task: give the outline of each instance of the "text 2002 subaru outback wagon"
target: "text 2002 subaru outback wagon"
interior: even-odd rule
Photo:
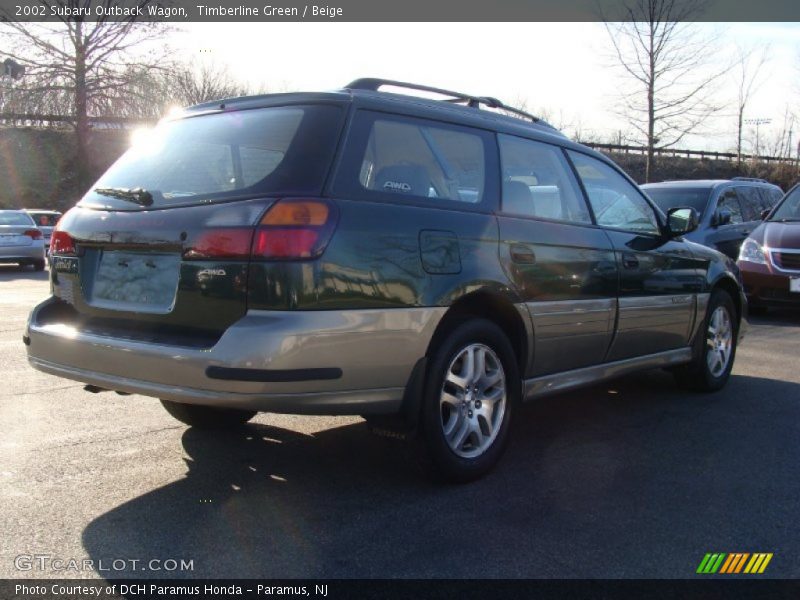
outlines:
[[[189,425],[215,427],[242,424],[258,411],[361,415],[382,427],[406,425],[445,478],[468,481],[490,470],[505,448],[516,403],[643,368],[671,367],[679,379],[700,390],[718,390],[729,378],[746,303],[735,264],[718,253],[680,238],[698,222],[693,208],[675,209],[663,216],[616,165],[522,112],[510,117],[481,107],[506,108],[496,100],[442,91],[450,102],[379,92],[382,85],[424,88],[380,80],[358,80],[339,92],[268,95],[200,105],[158,126],[150,138],[132,147],[61,220],[52,240],[52,297],[33,309],[24,338],[33,367],[104,389],[159,397],[170,414]]]

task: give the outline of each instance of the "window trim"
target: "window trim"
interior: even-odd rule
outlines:
[[[365,201],[417,207],[473,212],[493,215],[499,207],[500,188],[499,173],[499,148],[493,132],[487,130],[448,122],[365,108],[356,108],[348,125],[347,135],[343,143],[341,154],[329,191],[330,195]],[[481,200],[476,203],[446,198],[431,198],[419,196],[403,195],[364,188],[359,181],[359,175],[373,123],[379,120],[384,120],[419,126],[424,126],[462,133],[476,136],[483,144],[484,180]]]
[[[728,227],[740,225],[748,222],[744,220],[744,214],[740,197],[735,186],[727,186],[720,189],[720,190],[715,201],[714,210],[712,214],[716,214],[720,207],[720,201],[724,198],[727,193],[732,192],[735,194],[736,201],[739,206],[739,213],[742,220],[738,222],[731,221],[727,224],[721,227]]]

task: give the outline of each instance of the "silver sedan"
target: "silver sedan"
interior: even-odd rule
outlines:
[[[35,270],[40,271],[45,268],[45,247],[42,233],[30,215],[23,211],[15,210],[0,210],[0,263],[16,263],[21,267],[28,265],[33,265]]]

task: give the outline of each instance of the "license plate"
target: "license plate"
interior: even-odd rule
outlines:
[[[800,278],[793,278],[791,279],[790,280],[790,292],[800,293]]]
[[[9,246],[22,245],[19,239],[20,237],[24,237],[26,236],[8,235],[0,235],[0,246]]]
[[[180,267],[180,256],[171,254],[159,254],[106,251],[101,256],[92,287],[90,303],[94,306],[119,310],[141,310],[155,312],[168,312],[172,307],[177,289]]]

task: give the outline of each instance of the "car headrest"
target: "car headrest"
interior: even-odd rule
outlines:
[[[419,165],[407,164],[409,165],[393,165],[382,168],[377,174],[375,180],[374,189],[386,192],[402,193],[412,195],[428,197],[431,185],[431,181],[427,169]]]
[[[524,183],[519,181],[512,180],[503,182],[503,210],[506,212],[524,215],[531,215],[535,214],[534,199],[529,187]]]

